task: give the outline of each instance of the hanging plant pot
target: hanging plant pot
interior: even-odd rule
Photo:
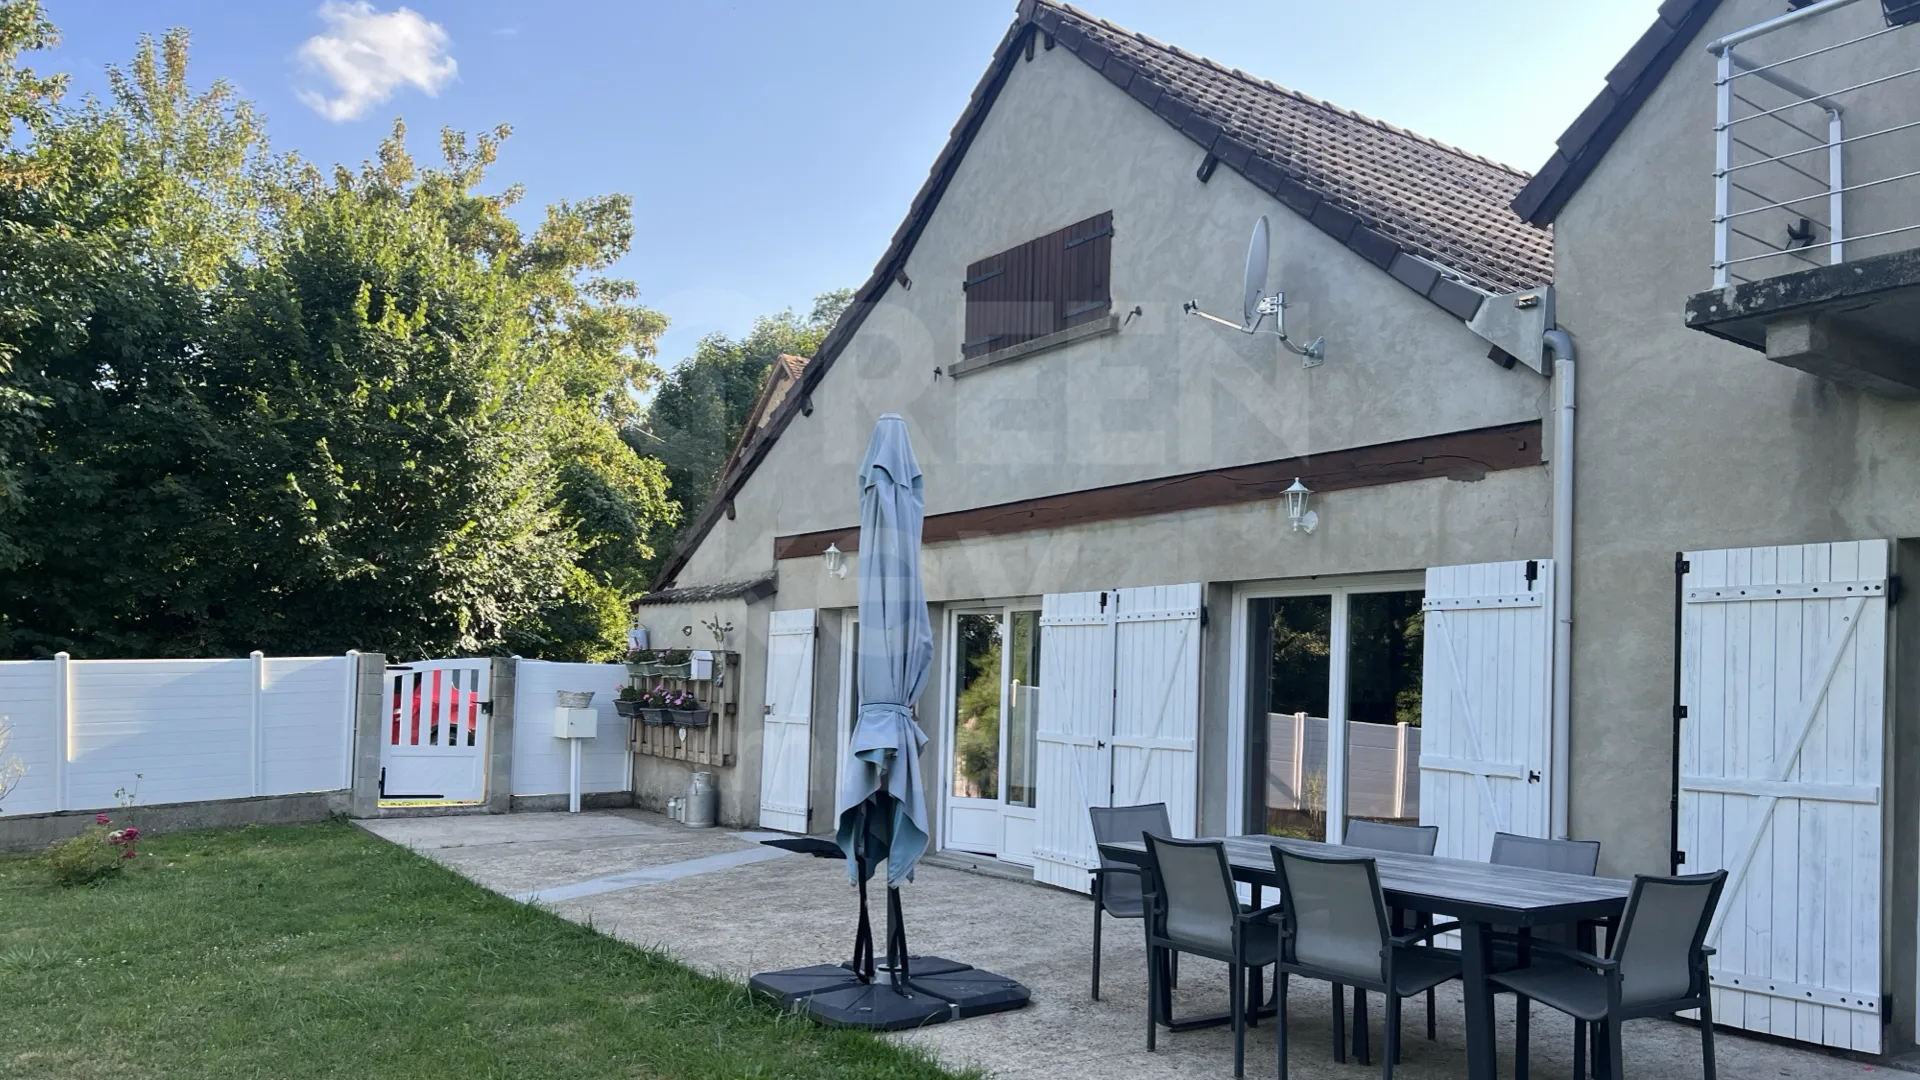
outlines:
[[[555,692],[557,706],[562,708],[579,709],[590,708],[595,692],[589,691],[561,690]]]
[[[675,664],[660,664],[652,665],[655,669],[653,674],[665,678],[688,678],[691,673],[692,666],[691,662]]]
[[[620,700],[616,699],[614,703],[615,710],[618,715],[631,718],[640,715],[642,707],[638,700]]]
[[[659,675],[659,665],[651,662],[643,662],[641,663],[630,663],[626,665],[629,675],[639,678],[644,678]]]
[[[642,722],[649,726],[670,726],[671,711],[663,708],[646,708],[641,711]]]
[[[689,728],[705,728],[709,725],[711,714],[710,710],[703,708],[691,710],[670,710],[671,725]]]

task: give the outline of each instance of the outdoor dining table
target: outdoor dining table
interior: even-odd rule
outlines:
[[[1491,931],[1494,927],[1524,929],[1618,918],[1623,913],[1631,882],[1448,858],[1369,850],[1275,836],[1253,835],[1213,838],[1223,842],[1234,879],[1259,888],[1279,886],[1271,849],[1276,846],[1306,855],[1365,855],[1375,859],[1381,888],[1390,907],[1460,921],[1469,1080],[1492,1080],[1495,1076],[1495,1032],[1492,984],[1486,979],[1493,963]],[[1150,876],[1144,842],[1132,841],[1099,845],[1109,857],[1138,866]],[[1148,892],[1158,891],[1149,879],[1142,884]]]

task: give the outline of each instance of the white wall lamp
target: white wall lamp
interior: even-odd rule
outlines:
[[[1317,527],[1318,517],[1316,512],[1307,508],[1308,498],[1314,492],[1305,486],[1300,478],[1296,477],[1292,485],[1284,491],[1288,501],[1288,516],[1294,531],[1299,532],[1313,533]]]
[[[829,576],[838,579],[844,579],[847,572],[845,554],[838,549],[837,544],[830,543],[823,555],[825,569]]]

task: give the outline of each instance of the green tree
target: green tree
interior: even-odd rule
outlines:
[[[692,355],[667,372],[646,412],[643,426],[627,435],[635,449],[663,462],[673,498],[681,508],[683,523],[696,516],[711,496],[720,471],[743,430],[761,387],[780,354],[811,357],[851,300],[852,290],[841,288],[816,297],[812,308],[804,317],[790,310],[759,318],[750,332],[737,340],[716,332],[699,340]],[[673,537],[667,536],[657,544],[663,552],[671,548]]]
[[[143,42],[128,73],[114,72],[112,100],[63,109],[49,90],[23,96],[19,54],[51,38],[33,4],[0,4],[0,92],[28,138],[5,146],[0,175],[34,180],[0,185],[0,256],[25,255],[37,281],[0,274],[0,387],[18,407],[1,415],[0,560],[0,654],[186,655],[379,649],[401,657],[501,649],[565,659],[595,659],[619,648],[627,599],[643,587],[653,553],[646,540],[674,515],[661,465],[634,454],[618,433],[636,419],[635,391],[658,377],[652,354],[665,318],[637,304],[633,286],[604,274],[631,246],[630,202],[622,195],[554,205],[530,232],[508,215],[520,190],[478,191],[506,133],[442,133],[443,168],[416,167],[399,125],[362,169],[331,172],[269,154],[260,119],[223,84],[196,95],[187,85],[185,33]]]

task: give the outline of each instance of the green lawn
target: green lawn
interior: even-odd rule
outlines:
[[[94,888],[59,890],[36,859],[0,856],[0,1076],[127,1080],[149,1077],[214,1078],[349,1077],[353,1080],[617,1077],[706,1078],[951,1078],[917,1054],[861,1033],[824,1030],[749,1000],[743,987],[701,976],[667,959],[502,898],[342,822],[305,827],[209,831],[153,839],[119,879]]]

